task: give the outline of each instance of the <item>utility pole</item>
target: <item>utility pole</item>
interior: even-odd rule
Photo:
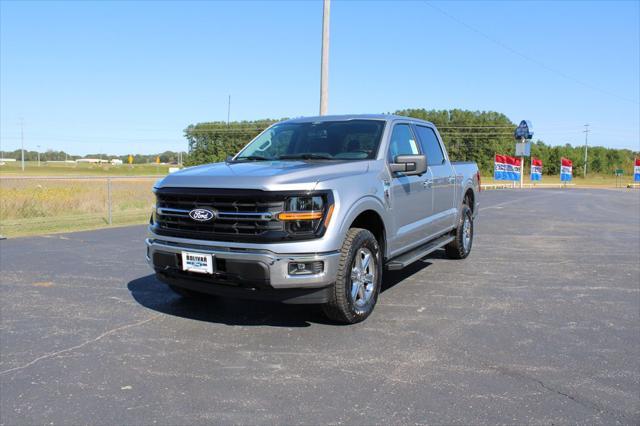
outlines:
[[[38,150],[37,155],[38,163],[38,167],[40,167],[40,150],[41,146],[39,145],[37,145]]]
[[[231,99],[231,95],[228,95],[228,107],[227,122],[227,126],[229,126],[230,122],[230,109]]]
[[[330,0],[323,0],[323,14],[322,37],[321,64],[320,100],[320,115],[326,115],[328,108],[328,95],[329,51],[329,38],[330,16]]]
[[[21,135],[21,167],[23,172],[25,169],[24,150],[24,134],[23,130],[24,124],[24,119],[22,118],[20,119]]]
[[[589,128],[589,124],[584,124],[585,130],[583,131],[585,134],[585,141],[584,162],[584,177],[585,179],[587,175],[587,171],[588,151],[588,133],[590,132]]]

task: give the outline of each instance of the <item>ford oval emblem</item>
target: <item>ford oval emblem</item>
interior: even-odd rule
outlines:
[[[208,209],[198,208],[197,209],[190,210],[189,215],[192,219],[196,221],[203,222],[209,221],[215,218],[215,214],[214,211]]]

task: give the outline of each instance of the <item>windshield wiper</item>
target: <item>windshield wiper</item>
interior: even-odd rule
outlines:
[[[250,161],[272,161],[273,159],[258,155],[249,155],[247,156],[239,157],[234,160],[234,162],[238,162],[243,160]]]
[[[307,153],[303,153],[299,154],[294,154],[282,155],[276,158],[280,159],[278,160],[289,159],[303,159],[307,160],[312,159],[317,159],[332,160],[333,158],[332,156],[327,154]]]

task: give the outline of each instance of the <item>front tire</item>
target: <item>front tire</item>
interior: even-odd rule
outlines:
[[[368,230],[357,228],[353,228],[348,231],[342,247],[336,282],[332,288],[328,302],[322,306],[325,315],[334,321],[347,324],[353,324],[364,320],[371,314],[376,304],[382,281],[382,257],[379,244],[373,234]]]
[[[455,232],[455,239],[444,247],[447,256],[452,259],[463,259],[467,257],[471,250],[473,242],[474,227],[473,226],[473,216],[470,208],[466,204],[463,205],[457,228]]]

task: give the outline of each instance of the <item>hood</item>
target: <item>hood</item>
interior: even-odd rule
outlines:
[[[369,161],[261,161],[259,162],[224,163],[217,163],[188,168],[168,175],[157,183],[155,187],[226,188],[272,190],[313,190],[318,182],[341,177],[366,173],[369,166]]]

